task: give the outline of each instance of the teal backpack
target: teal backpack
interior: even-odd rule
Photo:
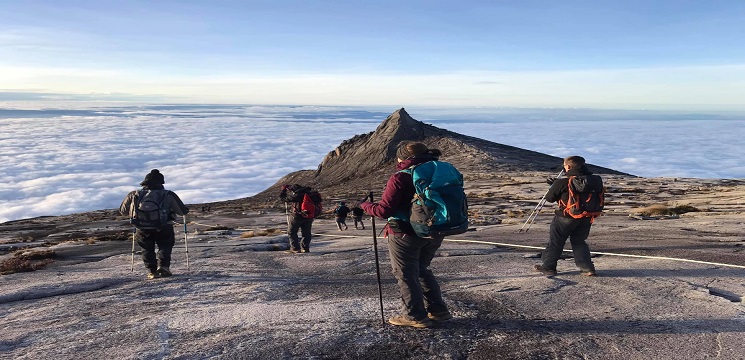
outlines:
[[[451,163],[440,161],[429,161],[400,171],[411,174],[416,192],[412,202],[409,222],[418,236],[427,238],[440,237],[464,233],[468,228],[468,211],[467,200],[463,185],[463,176]]]

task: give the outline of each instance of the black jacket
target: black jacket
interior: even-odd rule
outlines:
[[[546,196],[546,202],[559,202],[559,206],[555,211],[556,215],[561,216],[570,217],[564,213],[564,205],[569,201],[569,191],[568,187],[569,177],[574,176],[592,176],[598,179],[596,191],[602,191],[603,187],[602,178],[594,174],[584,165],[579,168],[574,168],[567,172],[566,177],[556,179],[551,186]]]

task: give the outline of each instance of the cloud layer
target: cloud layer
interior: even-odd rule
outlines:
[[[371,109],[324,107],[213,106],[166,106],[134,106],[65,110],[20,110],[0,109],[0,157],[4,166],[0,181],[0,221],[117,207],[127,192],[136,189],[149,169],[158,168],[165,176],[167,188],[176,191],[187,204],[232,199],[253,195],[271,185],[284,175],[295,170],[315,168],[326,154],[344,140],[373,130],[393,109],[378,111]],[[443,109],[408,110],[413,117],[456,132],[558,156],[583,155],[592,163],[643,176],[745,178],[745,166],[741,165],[745,150],[740,144],[745,132],[739,120],[709,115],[710,119],[688,120],[681,114],[641,114],[625,112],[589,113],[583,110]]]

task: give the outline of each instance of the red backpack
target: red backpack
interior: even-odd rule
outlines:
[[[567,186],[568,185],[569,196],[566,204],[559,203],[564,207],[564,213],[569,216],[576,219],[589,217],[593,219],[601,215],[604,208],[604,189],[602,179],[596,175],[590,175],[586,176],[570,176]]]
[[[300,204],[300,213],[303,217],[311,219],[319,216],[322,212],[322,199],[320,195],[317,191],[312,191],[304,194],[302,201]]]

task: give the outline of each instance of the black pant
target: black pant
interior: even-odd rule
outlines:
[[[291,221],[288,230],[288,234],[290,242],[290,248],[293,250],[300,251],[302,246],[302,250],[309,250],[309,246],[311,241],[312,236],[311,231],[313,219],[304,218],[300,216],[295,216]],[[297,233],[299,229],[301,232],[302,240],[299,239]]]
[[[136,229],[135,237],[139,245],[143,249],[142,258],[144,263],[147,268],[154,271],[159,267],[170,267],[172,250],[175,244],[175,236],[173,226],[170,225],[157,229],[148,230],[142,229]],[[157,258],[156,260],[155,246],[158,246]]]
[[[360,224],[362,229],[365,229],[364,223],[362,221],[362,216],[355,216],[353,217],[354,221],[354,224],[355,228],[358,228],[358,223]]]
[[[575,219],[570,217],[558,216],[554,216],[553,220],[550,226],[550,237],[548,245],[542,254],[543,268],[554,271],[568,237],[572,247],[575,264],[583,271],[595,270],[591,257],[589,246],[586,242],[590,232],[591,224],[591,219],[587,218]]]
[[[428,312],[437,314],[447,312],[447,307],[443,300],[440,287],[432,271],[428,268],[435,255],[436,250],[440,247],[443,239],[426,239],[411,235],[396,234],[388,238],[389,250],[393,274],[397,280],[407,317],[416,320],[421,320],[427,317]]]

